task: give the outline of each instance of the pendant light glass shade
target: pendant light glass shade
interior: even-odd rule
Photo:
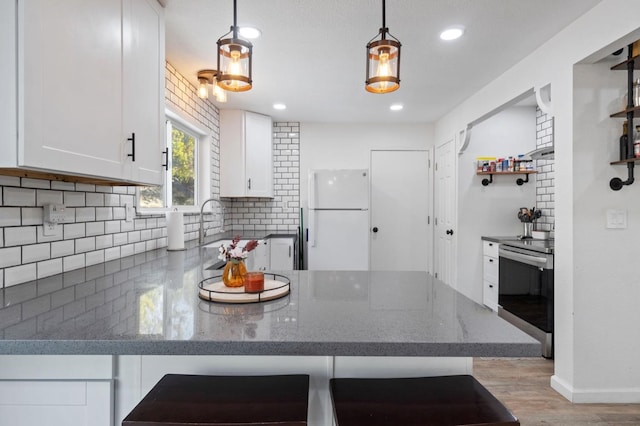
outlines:
[[[234,23],[231,28],[230,32],[221,37],[217,42],[217,65],[218,73],[216,77],[218,82],[218,86],[225,90],[239,92],[250,90],[252,86],[252,44],[248,41],[238,38],[237,13],[236,0],[234,0]],[[223,38],[230,35],[230,38]]]
[[[385,25],[385,0],[383,0],[383,25],[378,34],[366,46],[367,53],[366,76],[366,90],[373,93],[388,93],[397,90],[400,84],[400,63],[401,43],[389,33]]]

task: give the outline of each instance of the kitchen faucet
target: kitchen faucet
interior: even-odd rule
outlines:
[[[203,202],[200,210],[199,227],[199,244],[204,243],[205,232],[204,228],[203,219],[203,211],[205,206],[208,202],[215,201],[219,203],[221,214],[221,225],[220,232],[223,232],[224,222],[224,207],[220,199],[210,198]]]

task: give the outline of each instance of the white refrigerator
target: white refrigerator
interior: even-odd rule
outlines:
[[[369,270],[369,173],[367,169],[355,170],[310,170],[309,175],[309,186],[307,242],[307,270]]]

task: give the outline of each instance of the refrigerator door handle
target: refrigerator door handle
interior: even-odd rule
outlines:
[[[315,247],[316,245],[316,226],[317,220],[316,219],[317,212],[314,210],[310,210],[309,213],[309,222],[308,235],[307,233],[308,239],[308,243],[311,247]]]
[[[316,200],[317,178],[317,174],[314,170],[309,173],[309,209],[315,209],[316,207]]]

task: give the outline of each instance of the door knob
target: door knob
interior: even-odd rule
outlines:
[[[373,227],[372,230],[375,234],[376,233],[378,232],[378,227]]]
[[[449,235],[453,235],[453,231],[451,228],[450,230],[446,230],[446,234]]]

